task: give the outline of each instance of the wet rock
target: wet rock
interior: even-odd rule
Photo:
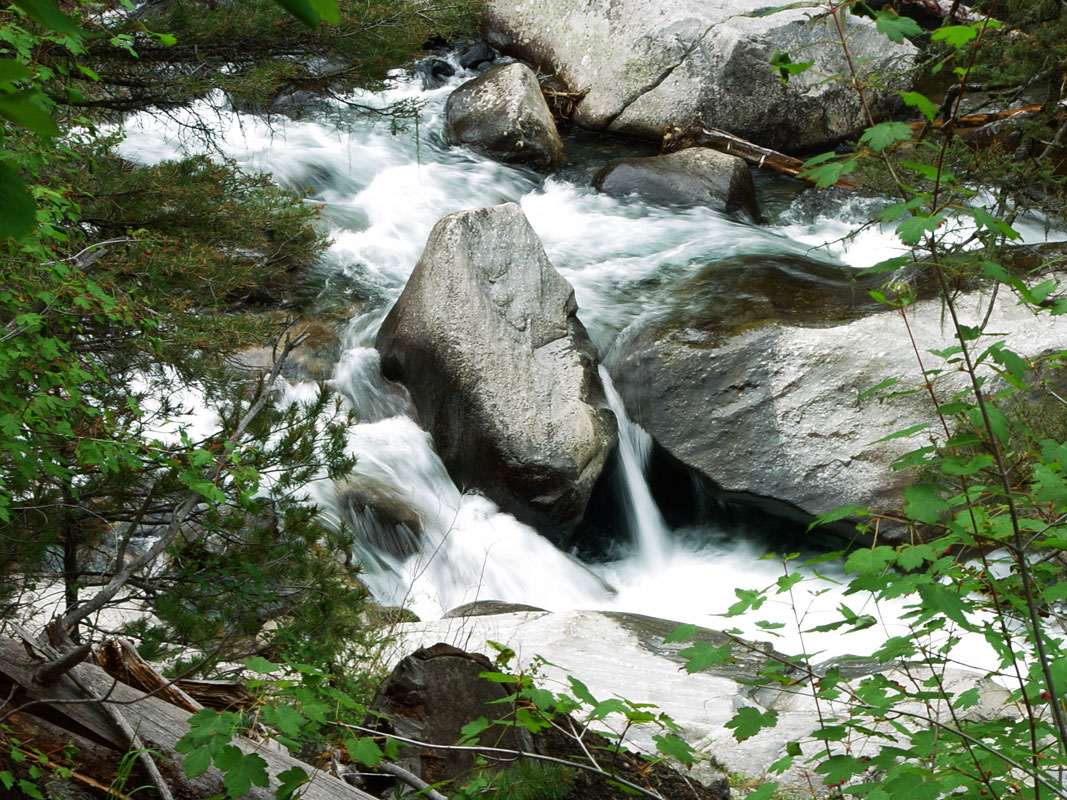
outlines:
[[[729,213],[738,212],[755,221],[759,216],[750,169],[742,159],[707,148],[689,148],[675,153],[644,158],[622,159],[610,163],[594,175],[593,185],[597,190],[615,197],[634,195],[649,203],[681,207],[706,206]]]
[[[336,501],[338,510],[353,530],[358,540],[368,545],[379,553],[385,553],[397,559],[407,558],[418,552],[421,546],[422,530],[422,519],[410,500],[395,488],[366,475],[355,475],[339,488]]]
[[[513,63],[496,67],[457,88],[448,98],[445,109],[447,141],[453,145],[464,145],[494,160],[526,166],[543,171],[550,171],[561,161],[563,145],[534,73],[525,65]]]
[[[467,653],[458,648],[442,643],[420,649],[402,660],[380,686],[370,708],[378,713],[367,723],[384,732],[435,744],[452,745],[461,739],[463,726],[481,717],[492,720],[509,717],[509,704],[502,703],[512,691],[504,685],[479,678],[480,673],[498,671],[485,655]],[[395,762],[430,783],[449,780],[475,771],[475,756],[472,752],[439,750],[428,748],[404,748]],[[486,731],[482,737],[496,746],[523,751],[532,750],[530,735],[523,728],[497,725]],[[510,713],[514,714],[514,705],[510,703]]]
[[[597,374],[593,347],[577,315],[573,289],[551,266],[535,233],[516,204],[450,214],[437,223],[403,293],[382,325],[376,341],[385,377],[403,382],[410,392],[424,428],[432,435],[437,451],[460,489],[479,489],[503,509],[553,538],[561,538],[580,518],[615,437],[616,427]]]
[[[430,90],[438,88],[446,84],[447,80],[455,75],[455,69],[450,63],[440,58],[430,57],[421,60],[416,65],[416,70],[421,75],[423,90]]]
[[[845,81],[826,80],[827,76],[849,72],[832,18],[812,16],[807,8],[758,15],[774,4],[763,0],[619,0],[607,4],[577,0],[487,0],[484,18],[490,44],[560,76],[572,90],[585,92],[573,119],[581,127],[660,140],[666,126],[698,120],[775,149],[794,152],[826,145],[858,133],[867,125],[858,95]],[[898,73],[909,66],[917,50],[909,43],[895,44],[848,15],[840,15],[860,78]],[[794,61],[814,60],[815,67],[784,82],[767,64],[775,52],[790,53]],[[875,116],[885,115],[895,101],[891,92],[869,90],[867,97]]]
[[[459,63],[464,69],[471,70],[481,70],[496,60],[498,53],[488,44],[484,42],[477,42],[461,50],[458,59]]]
[[[447,619],[480,616],[487,616],[518,612],[538,612],[549,613],[543,609],[528,605],[491,600],[482,600],[465,604],[446,612],[442,617]]]
[[[739,263],[712,266],[680,290],[673,309],[622,334],[607,363],[628,411],[671,455],[703,474],[729,496],[745,498],[781,513],[819,514],[844,505],[857,504],[876,509],[898,509],[913,475],[891,467],[898,457],[926,442],[920,436],[875,442],[884,435],[925,422],[935,423],[925,392],[903,393],[883,401],[864,393],[890,376],[915,383],[921,379],[901,316],[865,300],[864,287],[826,265],[779,259],[760,265]],[[1067,332],[1009,302],[998,303],[988,329],[1008,334],[1008,345],[1027,355],[1067,345]],[[947,347],[953,343],[943,321],[941,303],[932,298],[909,306],[909,325],[920,353]],[[938,392],[944,398],[963,388],[963,377],[956,372],[938,377]],[[959,300],[964,318],[984,315],[984,300],[972,293]]]

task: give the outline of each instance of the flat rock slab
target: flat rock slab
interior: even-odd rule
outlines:
[[[649,702],[670,716],[684,728],[683,737],[732,771],[755,777],[765,776],[767,767],[785,754],[787,743],[807,741],[818,726],[820,711],[804,683],[784,689],[754,689],[721,674],[699,673],[688,675],[680,668],[677,653],[686,644],[666,645],[655,643],[662,632],[672,630],[677,623],[637,615],[584,611],[560,613],[523,612],[399,625],[396,629],[396,650],[384,660],[391,665],[412,649],[438,642],[453,642],[472,652],[496,652],[487,642],[506,644],[517,653],[512,669],[527,668],[538,655],[548,662],[538,666],[538,684],[557,692],[568,691],[567,675],[580,679],[598,700],[619,696],[635,702]],[[1015,715],[1006,691],[973,672],[951,668],[944,677],[951,690],[958,692],[974,686],[981,690],[981,703],[966,712],[975,720]],[[739,743],[725,724],[745,705],[779,713],[779,724]],[[823,776],[799,762],[779,779],[785,788],[802,790],[821,785]],[[930,674],[925,668],[898,669],[887,672],[887,677],[917,691]],[[651,732],[634,729],[627,738],[632,746],[652,749]],[[854,756],[874,752],[875,741],[852,742]],[[604,720],[604,728],[620,731],[625,722],[613,715]],[[697,637],[720,637],[715,631],[700,630]],[[921,714],[921,703],[907,708]],[[697,767],[693,776],[702,778],[701,768]],[[718,773],[710,769],[705,777],[712,778]]]

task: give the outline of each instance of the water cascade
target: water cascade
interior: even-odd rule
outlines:
[[[599,195],[587,187],[590,172],[607,160],[628,154],[627,145],[597,140],[568,141],[569,165],[549,179],[487,160],[443,141],[443,107],[449,91],[472,74],[459,68],[449,85],[425,92],[411,76],[399,75],[384,93],[354,97],[361,104],[382,107],[403,99],[422,103],[420,125],[396,136],[366,117],[267,122],[258,117],[219,111],[216,146],[244,168],[271,172],[284,186],[311,187],[332,245],[313,279],[324,303],[348,302],[354,310],[332,384],[361,414],[348,445],[359,460],[354,475],[343,485],[317,484],[311,488],[334,524],[348,523],[358,533],[357,556],[365,565],[364,579],[383,604],[407,605],[426,618],[480,598],[524,603],[549,609],[614,608],[723,628],[721,613],[735,601],[734,588],[768,586],[782,574],[782,563],[763,559],[765,545],[710,518],[687,530],[668,531],[643,478],[650,438],[628,420],[609,379],[603,380],[620,425],[620,454],[636,548],[611,563],[585,566],[477,494],[463,494],[451,481],[428,436],[413,420],[405,392],[381,379],[377,353],[369,347],[384,315],[402,289],[434,223],[447,212],[510,201],[520,203],[556,268],[575,288],[581,318],[602,354],[626,325],[667,306],[678,285],[710,263],[738,255],[799,255],[862,268],[897,252],[893,231],[863,225],[877,199],[841,201],[824,193],[801,193],[799,185],[757,177],[766,226],[750,225],[704,209],[665,209]],[[208,150],[205,144],[182,137],[179,112],[166,119],[141,114],[126,123],[122,155],[143,162]],[[763,619],[786,622],[789,630],[816,625],[844,601],[861,613],[862,598],[843,598],[840,586],[819,583],[814,594],[801,588],[764,606]],[[804,642],[808,650],[863,652],[864,640],[831,634]],[[386,499],[391,515],[368,511],[367,496]],[[290,386],[290,400],[311,394],[314,385]],[[799,641],[779,641],[781,649],[800,649]]]
[[[618,452],[624,487],[623,501],[632,537],[637,546],[637,557],[651,569],[660,569],[665,565],[669,546],[669,532],[658,507],[653,499],[646,477],[646,472],[651,457],[652,437],[628,417],[622,401],[606,369],[602,365],[599,371],[609,406],[615,415],[618,426]]]

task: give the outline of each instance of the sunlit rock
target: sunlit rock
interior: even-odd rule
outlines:
[[[868,125],[858,93],[852,88],[849,69],[833,18],[802,7],[766,14],[775,4],[762,0],[616,0],[610,3],[581,0],[487,0],[485,17],[490,43],[560,76],[572,91],[584,93],[573,118],[582,127],[659,140],[666,126],[699,120],[776,149],[794,151],[817,147],[854,135]],[[869,21],[838,12],[859,79],[894,74],[908,68],[917,50],[909,43],[894,44],[876,31]],[[787,53],[793,63],[813,61],[813,68],[784,82],[769,62],[776,53]],[[885,114],[894,96],[890,92],[867,89],[867,103],[876,116]]]
[[[925,444],[940,431],[915,353],[921,353],[927,370],[945,365],[929,352],[955,344],[941,301],[931,297],[909,305],[907,327],[900,314],[868,299],[865,282],[847,271],[804,259],[751,256],[712,265],[678,289],[672,306],[623,333],[606,363],[629,413],[672,455],[714,482],[727,494],[767,504],[774,510],[816,515],[850,504],[884,510],[900,508],[913,473],[891,466],[901,455]],[[1067,346],[1067,332],[1051,317],[1038,317],[1010,300],[996,303],[987,330],[1006,334],[1008,346],[1027,356]],[[966,386],[966,376],[950,367],[936,378],[935,391],[943,403]],[[982,319],[990,298],[976,293],[957,299],[964,319]],[[867,391],[889,378],[900,380],[888,399]],[[883,440],[889,433],[924,425],[914,435]]]

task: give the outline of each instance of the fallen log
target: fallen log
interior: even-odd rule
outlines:
[[[108,639],[94,654],[94,662],[111,676],[131,687],[151,694],[158,699],[194,713],[204,707],[180,688],[180,682],[170,683],[158,674],[148,663],[144,661],[129,642],[123,639]]]
[[[954,127],[957,131],[965,129],[978,128],[993,122],[1018,118],[1025,119],[1042,109],[1042,105],[1033,105],[1021,108],[1007,109],[995,112],[980,113],[962,116],[954,120]],[[947,125],[945,121],[938,119],[931,123],[926,120],[920,120],[908,123],[914,130],[918,130],[928,128],[939,129]]]
[[[696,124],[685,128],[670,127],[665,134],[662,145],[663,152],[668,153],[692,147],[706,147],[741,158],[750,164],[803,180],[804,164],[802,160],[759,145],[720,129]],[[846,189],[855,189],[856,185],[842,178],[834,186]]]
[[[117,775],[117,766],[129,749],[129,737],[116,722],[115,715],[121,716],[126,727],[135,731],[142,745],[154,753],[158,769],[175,800],[192,800],[224,793],[223,774],[213,766],[196,778],[187,778],[182,767],[184,758],[174,747],[188,730],[189,712],[117,681],[101,668],[91,664],[78,664],[46,687],[33,681],[43,659],[32,657],[18,641],[0,637],[0,697],[8,698],[0,710],[11,733],[28,752],[60,753],[69,741],[79,749],[64,766],[73,770],[83,788],[108,787]],[[246,753],[256,752],[266,763],[270,781],[268,787],[253,786],[246,796],[252,800],[272,800],[279,786],[278,773],[300,766],[312,779],[299,790],[305,800],[376,800],[372,796],[283,752],[245,738],[235,737],[232,743]],[[142,786],[146,780],[136,770],[130,786]],[[137,797],[148,796],[147,792],[139,792]]]

